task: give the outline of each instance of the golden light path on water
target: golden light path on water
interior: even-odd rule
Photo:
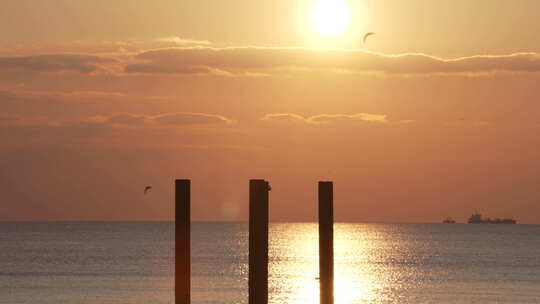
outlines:
[[[316,224],[301,224],[273,226],[277,231],[272,232],[284,236],[290,236],[271,240],[270,252],[270,303],[276,303],[302,304],[309,303],[319,303],[319,281],[315,278],[319,277],[318,250],[318,232]],[[364,302],[374,302],[376,295],[376,290],[382,288],[380,275],[368,268],[367,264],[358,257],[366,257],[375,245],[357,231],[358,226],[348,225],[335,225],[334,236],[335,280],[334,284],[336,304],[344,304]]]

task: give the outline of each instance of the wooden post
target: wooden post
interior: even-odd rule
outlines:
[[[250,180],[249,197],[249,293],[249,304],[268,304],[268,243],[269,209],[269,193],[270,187],[268,182],[264,180]]]
[[[320,291],[320,304],[334,304],[334,295],[333,288],[334,282],[333,247],[333,183],[328,181],[321,181],[318,185],[319,209],[319,247]]]
[[[190,304],[190,225],[190,180],[176,180],[175,183],[175,304]]]

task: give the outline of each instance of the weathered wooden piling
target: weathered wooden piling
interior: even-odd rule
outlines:
[[[250,180],[249,189],[249,284],[249,304],[268,304],[268,247],[269,213],[269,195],[270,187],[268,182],[264,180]]]
[[[321,181],[318,185],[319,209],[318,207],[319,217],[319,243],[320,295],[320,304],[334,304],[334,274],[333,251],[333,183],[329,181]]]
[[[175,304],[190,304],[190,266],[191,262],[190,257],[190,180],[181,179],[175,181]]]

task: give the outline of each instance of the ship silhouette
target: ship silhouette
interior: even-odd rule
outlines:
[[[443,223],[448,224],[453,224],[457,222],[450,217],[447,217],[444,221],[443,219]]]
[[[510,218],[504,218],[502,219],[498,218],[492,219],[489,218],[483,219],[480,213],[476,212],[469,217],[468,222],[470,224],[515,224],[518,222],[514,219]]]

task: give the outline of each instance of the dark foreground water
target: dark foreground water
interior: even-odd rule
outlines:
[[[519,225],[367,224],[335,224],[335,274],[336,304],[361,303],[540,303],[540,226]],[[0,303],[12,304],[113,303],[173,303],[173,223],[0,223]],[[192,227],[192,303],[247,303],[247,223],[194,223]],[[318,257],[317,225],[312,223],[271,224],[270,267],[270,303],[318,303]]]

